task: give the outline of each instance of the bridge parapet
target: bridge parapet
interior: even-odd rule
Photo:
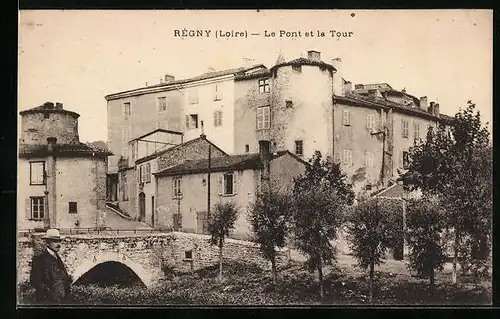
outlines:
[[[60,254],[69,272],[75,281],[86,272],[101,263],[112,261],[121,263],[133,270],[147,287],[151,287],[160,281],[164,276],[167,269],[174,270],[178,272],[188,272],[218,263],[218,248],[209,244],[210,237],[206,235],[176,232],[164,233],[107,235],[101,234],[67,235]],[[236,260],[255,263],[260,265],[264,268],[268,268],[269,264],[261,255],[255,243],[231,239],[226,239],[223,253],[226,260]],[[18,282],[28,281],[32,256],[40,247],[38,237],[28,238],[21,236],[18,240]],[[289,261],[287,252],[281,252],[278,259],[279,264]]]

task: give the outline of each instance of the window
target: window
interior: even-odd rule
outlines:
[[[158,97],[158,109],[161,113],[161,111],[166,111],[167,107],[167,102],[166,97]]]
[[[261,107],[257,108],[257,129],[269,129],[270,127],[270,107],[268,106],[263,106],[265,107]]]
[[[77,202],[69,202],[69,213],[72,214],[76,214],[77,212]]]
[[[43,197],[31,197],[31,219],[37,220],[41,220],[45,218],[45,198]]]
[[[182,188],[181,190],[182,182],[181,184],[182,180],[181,178],[174,178],[173,181],[173,198],[176,198],[176,196],[182,193]]]
[[[402,154],[402,166],[405,170],[406,169],[408,168],[409,160],[408,152],[407,151],[403,151]]]
[[[303,141],[301,140],[296,140],[295,143],[295,154],[299,156],[302,156],[303,154]]]
[[[150,163],[146,163],[148,164],[141,165],[139,168],[140,172],[140,182],[145,183],[149,183],[151,180],[151,168]]]
[[[197,104],[198,102],[198,92],[196,88],[193,88],[189,93],[189,104]]]
[[[188,114],[190,115],[186,115],[186,129],[194,129],[198,128],[198,114]]]
[[[375,128],[375,115],[373,114],[368,114],[367,117],[367,129],[372,130]]]
[[[261,79],[263,80],[259,80],[259,92],[261,93],[265,93],[270,92],[270,90],[269,79]]]
[[[302,70],[302,66],[300,65],[293,65],[292,68],[293,71],[297,72],[301,72]]]
[[[190,260],[192,259],[192,250],[189,250],[185,251],[185,259]]]
[[[414,123],[414,140],[419,140],[420,138],[420,132],[419,125],[418,123]]]
[[[352,150],[346,150],[348,149],[344,150],[343,149],[342,164],[342,165],[349,166],[353,165],[352,164]]]
[[[217,101],[222,99],[222,92],[218,84],[215,84],[214,91],[214,101]]]
[[[214,114],[214,127],[217,127],[222,126],[222,111],[215,111]]]
[[[30,185],[44,185],[45,183],[45,173],[46,175],[45,168],[45,163],[44,161],[41,161],[37,162],[30,162]]]
[[[131,114],[131,103],[129,102],[125,102],[123,105],[123,113],[124,117],[130,116]]]
[[[366,152],[365,155],[365,166],[368,168],[370,168],[374,166],[374,154],[371,152]]]
[[[407,138],[408,138],[408,122],[407,120],[403,120],[401,121],[402,137]]]
[[[245,152],[248,153],[249,151],[249,146],[247,143],[245,146]]]
[[[223,188],[223,194],[226,195],[231,195],[235,194],[234,189],[235,191],[235,181],[234,174],[232,173],[227,173],[229,174],[224,174],[224,180],[223,178],[224,183]]]
[[[351,125],[351,112],[347,110],[343,110],[343,125],[347,126]]]
[[[286,108],[292,108],[293,106],[293,101],[289,100],[287,100],[286,103]]]

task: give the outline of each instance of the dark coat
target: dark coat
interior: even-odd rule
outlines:
[[[30,281],[35,290],[35,295],[37,302],[44,303],[58,304],[63,303],[66,301],[69,295],[71,282],[71,278],[67,272],[63,262],[56,253],[57,258],[53,256],[45,249],[45,250],[34,256],[32,262],[32,266],[30,276]]]

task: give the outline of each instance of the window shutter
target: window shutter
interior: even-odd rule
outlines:
[[[26,220],[30,220],[32,218],[31,213],[31,198],[27,198],[26,200],[25,198],[25,208]]]
[[[238,176],[238,172],[234,172],[236,173],[233,173],[233,194],[237,194],[237,190],[238,182],[237,184]]]
[[[190,125],[190,119],[189,115],[186,115],[185,118],[185,125],[186,129],[189,129]]]
[[[224,178],[223,174],[220,174],[218,178],[218,191],[219,195],[222,195],[223,191],[223,176]]]

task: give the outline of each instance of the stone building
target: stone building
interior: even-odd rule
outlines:
[[[439,104],[429,100],[425,96],[418,98],[402,90],[393,89],[388,83],[360,84],[354,85],[343,77],[342,60],[338,57],[323,62],[321,52],[310,50],[306,56],[287,61],[280,53],[275,63],[270,69],[262,65],[219,71],[212,70],[199,76],[183,80],[175,80],[173,76],[167,75],[162,83],[106,96],[108,103],[108,137],[110,148],[117,156],[110,160],[110,180],[117,171],[118,156],[131,156],[127,141],[157,127],[183,132],[184,142],[199,136],[203,124],[204,133],[227,154],[233,155],[257,152],[259,148],[259,141],[269,141],[271,152],[287,150],[307,161],[316,150],[340,163],[357,191],[387,187],[394,182],[407,164],[409,148],[417,141],[425,138],[429,127],[434,127],[441,121],[446,121],[451,118],[439,112]]]
[[[195,160],[207,158],[210,146],[211,156],[216,157],[228,155],[203,135],[183,143],[183,133],[162,129],[157,129],[130,141],[131,157],[127,158],[122,157],[118,164],[118,183],[117,200],[113,201],[108,200],[108,205],[138,221],[144,222],[151,226],[156,226],[158,218],[156,199],[158,198],[156,194],[158,186],[153,174],[157,172],[179,164],[187,160]]]
[[[106,150],[91,147],[79,141],[78,128],[78,113],[63,109],[62,103],[53,103],[47,102],[40,106],[20,112],[21,118],[21,132],[19,143],[18,178],[18,230],[25,230],[55,228],[96,227],[102,223],[102,212],[105,207],[106,185],[107,157],[112,154]]]
[[[231,235],[232,238],[249,239],[250,233],[250,225],[247,218],[249,207],[263,187],[271,187],[285,191],[290,191],[293,184],[293,179],[304,172],[308,164],[298,157],[288,151],[270,152],[269,142],[261,141],[260,152],[221,156],[210,159],[210,164],[207,158],[196,160],[185,161],[181,164],[160,170],[154,174],[157,182],[156,194],[158,209],[158,222],[159,226],[187,232],[206,233],[207,208],[213,209],[215,204],[231,201],[235,203],[239,213],[234,230]]]

